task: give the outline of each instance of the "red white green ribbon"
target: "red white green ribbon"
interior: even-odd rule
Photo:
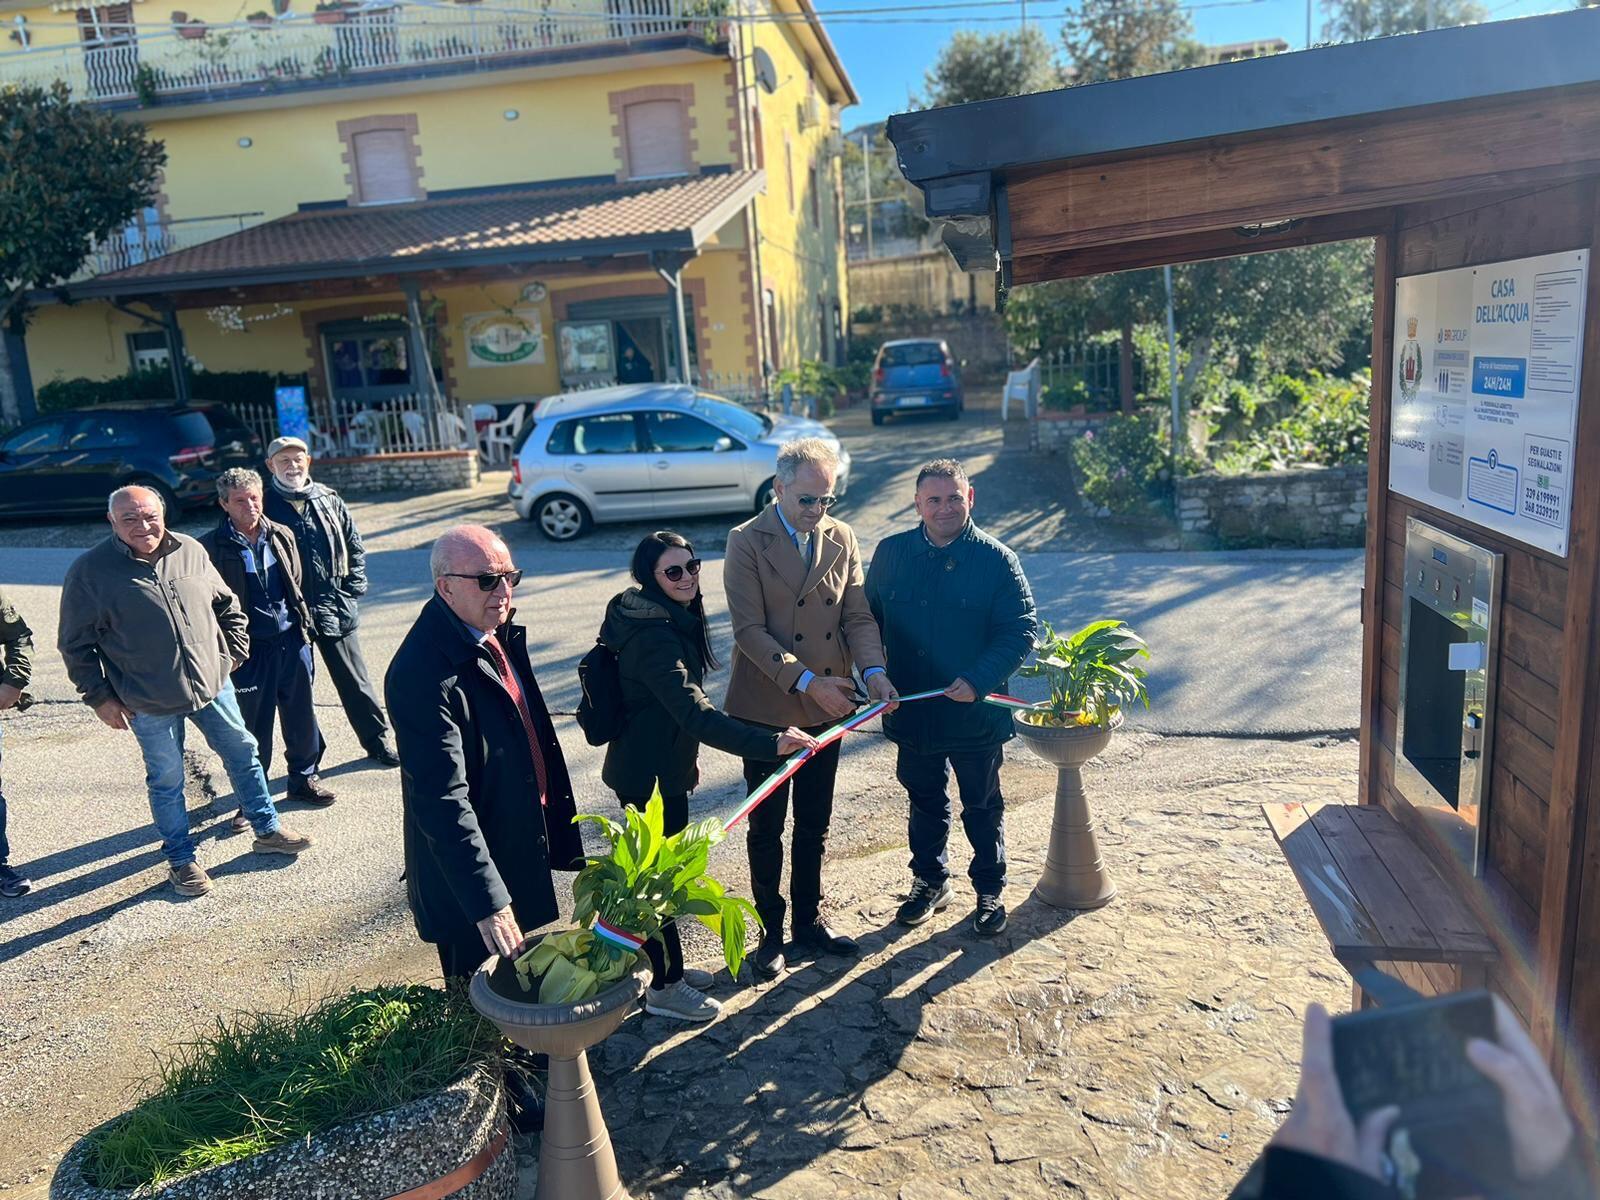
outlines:
[[[592,932],[598,937],[631,952],[636,952],[644,946],[646,940],[613,925],[597,916],[593,923]]]
[[[797,773],[811,758],[847,733],[859,728],[886,710],[891,701],[878,701],[819,734],[816,749],[805,749],[796,753],[754,790],[725,823],[724,829],[730,831],[780,787]],[[1031,709],[1039,706],[1013,697],[995,693],[982,698],[985,702],[1012,709]],[[895,703],[904,704],[945,695],[944,688],[931,690],[897,697]]]

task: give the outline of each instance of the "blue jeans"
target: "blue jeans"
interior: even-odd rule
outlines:
[[[186,722],[192,720],[222,761],[242,810],[259,838],[277,831],[279,822],[257,754],[257,743],[243,720],[231,681],[212,702],[192,713],[167,716],[133,715],[130,724],[145,759],[148,796],[154,821],[162,837],[162,850],[170,865],[178,868],[196,859],[184,797],[183,751]]]

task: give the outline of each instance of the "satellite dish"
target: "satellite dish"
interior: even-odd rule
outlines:
[[[762,48],[758,47],[753,50],[753,59],[757,82],[768,95],[775,93],[778,87],[778,80],[775,65],[769,53]]]

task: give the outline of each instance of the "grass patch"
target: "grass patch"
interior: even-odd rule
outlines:
[[[242,1159],[345,1122],[389,1109],[436,1092],[495,1050],[499,1034],[474,1011],[464,993],[406,984],[370,989],[326,999],[301,1012],[245,1013],[217,1021],[215,1029],[159,1058],[150,1093],[124,1118],[99,1135],[86,1160],[85,1179],[100,1188],[125,1189],[157,1184],[193,1171]]]

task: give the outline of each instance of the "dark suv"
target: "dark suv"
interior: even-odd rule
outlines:
[[[215,502],[214,479],[223,470],[235,466],[258,467],[262,460],[261,440],[224,406],[199,401],[185,406],[157,401],[116,403],[41,416],[0,438],[0,516],[104,512],[108,493],[126,484],[142,484],[161,494],[170,513],[182,507]]]

